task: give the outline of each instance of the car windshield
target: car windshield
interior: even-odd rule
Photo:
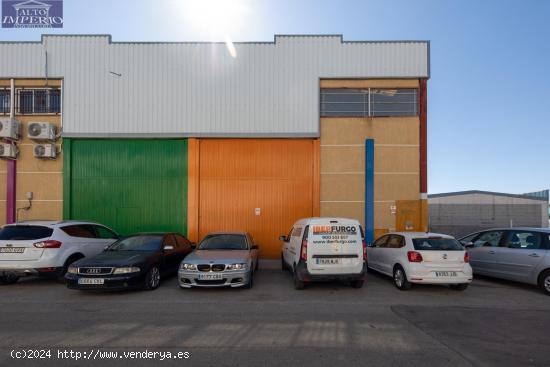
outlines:
[[[141,235],[139,236],[133,236],[122,239],[112,244],[107,250],[110,251],[147,251],[151,252],[159,250],[163,239],[162,235]]]
[[[450,238],[417,238],[413,239],[413,243],[415,250],[422,251],[436,250],[447,251],[460,251],[465,250],[460,243],[454,239]]]
[[[210,235],[204,238],[201,242],[198,249],[203,250],[246,250],[247,246],[246,239],[244,235],[234,234],[222,234],[220,235]]]
[[[53,229],[48,227],[43,226],[29,225],[15,225],[13,226],[6,226],[0,229],[0,240],[35,240],[49,237],[53,234]]]

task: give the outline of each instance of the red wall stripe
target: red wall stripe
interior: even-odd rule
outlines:
[[[421,79],[420,82],[419,105],[420,119],[420,193],[427,193],[427,124],[427,79]]]

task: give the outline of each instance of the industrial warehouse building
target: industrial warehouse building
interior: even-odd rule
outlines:
[[[429,76],[429,43],[425,41],[347,42],[340,36],[276,36],[273,42],[235,43],[236,56],[229,53],[224,43],[144,43],[112,42],[109,35],[71,36],[47,35],[38,42],[2,42],[0,48],[0,115],[4,140],[0,176],[0,222],[34,219],[82,219],[99,221],[124,234],[137,231],[174,230],[196,241],[212,230],[247,230],[256,238],[264,258],[280,257],[279,235],[287,232],[297,218],[313,216],[338,216],[356,218],[365,224],[367,239],[390,230],[424,230],[428,229],[426,153],[426,87]],[[20,138],[13,134],[12,120],[20,122]],[[46,134],[55,125],[57,135]]]
[[[546,190],[524,194],[511,194],[472,190],[468,191],[435,194],[429,195],[429,208],[430,230],[442,233],[447,233],[457,237],[461,237],[476,231],[492,228],[523,227],[530,227],[545,228],[549,227],[549,191]]]

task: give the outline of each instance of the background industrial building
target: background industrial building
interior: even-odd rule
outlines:
[[[21,124],[22,139],[4,141],[18,148],[19,155],[0,164],[0,222],[31,219],[82,219],[99,221],[125,234],[137,231],[176,230],[196,241],[211,230],[247,230],[258,240],[263,258],[280,257],[279,235],[287,232],[296,219],[312,216],[341,216],[359,219],[365,226],[368,239],[390,230],[427,230],[427,80],[429,76],[429,41],[347,42],[340,36],[276,36],[273,42],[235,43],[236,57],[232,57],[224,43],[158,43],[112,42],[109,35],[46,35],[38,42],[0,42],[0,117],[17,119]],[[49,122],[58,128],[56,159],[38,159],[31,153],[38,142],[26,137],[30,122]],[[33,191],[31,208],[26,194]]]
[[[503,227],[549,227],[549,190],[523,194],[509,194],[474,190],[469,191],[434,194],[429,195],[429,209],[430,231],[445,233],[460,237],[479,230]]]

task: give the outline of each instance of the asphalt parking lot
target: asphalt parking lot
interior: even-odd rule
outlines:
[[[211,366],[336,366],[550,366],[550,298],[534,287],[478,277],[465,292],[457,292],[441,286],[418,286],[404,293],[393,287],[390,279],[370,273],[366,286],[359,290],[338,283],[316,284],[303,291],[294,291],[289,273],[265,269],[257,273],[254,289],[179,289],[176,278],[166,279],[158,290],[121,293],[85,293],[65,289],[62,285],[39,279],[25,279],[14,285],[0,287],[0,366],[52,365],[68,365],[95,366],[104,365],[131,366],[170,365]],[[189,352],[188,359],[158,359],[129,358],[120,354],[129,351]],[[12,359],[13,350],[51,350],[51,357],[43,359]],[[59,352],[80,352],[82,359],[60,358]],[[99,353],[118,352],[116,359],[101,359]]]

